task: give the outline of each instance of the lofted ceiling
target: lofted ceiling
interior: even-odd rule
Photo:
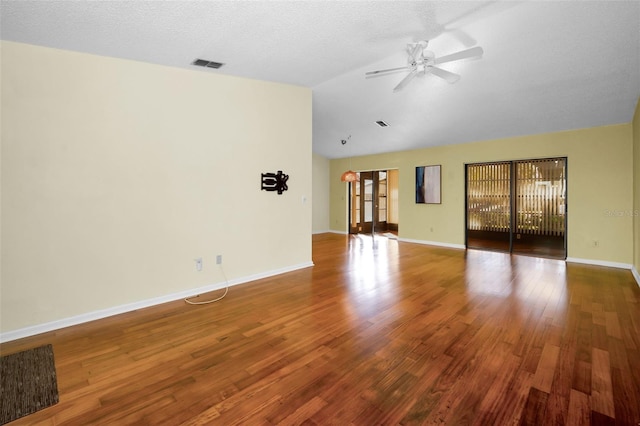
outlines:
[[[631,122],[640,91],[640,1],[547,1],[525,2],[475,1],[161,1],[0,1],[0,36],[6,40],[190,69],[196,72],[231,75],[308,87],[313,90],[313,151],[328,158],[336,158]],[[453,85],[431,74],[416,78],[399,93],[392,90],[406,74],[400,73],[366,79],[364,72],[407,65],[406,43],[429,39],[429,49],[438,57],[477,45],[484,49],[484,58],[443,64],[442,68],[460,74],[462,79]],[[221,69],[199,68],[190,64],[197,57],[224,63]],[[383,120],[390,125],[381,129],[375,121]],[[349,139],[344,147],[339,141]]]

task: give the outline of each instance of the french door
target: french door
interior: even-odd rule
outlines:
[[[542,159],[473,164],[466,164],[466,245],[470,248],[490,249],[557,258],[566,258],[567,158]]]
[[[364,233],[383,232],[387,231],[387,171],[368,171],[357,173],[358,179],[350,184],[349,188],[350,196],[349,233]]]

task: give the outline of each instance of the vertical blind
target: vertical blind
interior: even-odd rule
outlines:
[[[477,164],[467,165],[467,229],[477,231],[510,232],[511,226],[511,211],[515,210],[514,232],[524,234],[563,236],[565,231],[566,189],[566,159],[562,158]],[[514,194],[512,199],[512,186]]]
[[[546,235],[560,236],[564,235],[565,221],[566,180],[565,175],[566,170],[565,159],[532,160],[516,162],[516,232],[523,234]]]
[[[510,218],[511,205],[510,201],[511,185],[511,163],[503,162],[504,163],[477,164],[467,165],[467,207],[468,211],[467,218],[467,228],[471,230],[486,231],[509,232],[511,224]]]

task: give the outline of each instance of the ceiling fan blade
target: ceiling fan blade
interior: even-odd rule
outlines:
[[[390,72],[398,71],[403,70],[407,70],[411,69],[411,67],[405,66],[406,67],[401,67],[389,69],[379,70],[368,72],[365,73],[365,75],[373,75]]]
[[[417,72],[416,70],[413,70],[410,74],[405,77],[393,90],[393,92],[397,92],[401,90],[416,76]]]
[[[433,74],[447,81],[448,83],[452,84],[456,82],[460,79],[460,75],[451,72],[434,66],[428,67],[428,69],[432,74]]]
[[[404,68],[400,70],[378,74],[369,75],[365,75],[365,79],[372,79],[390,76],[397,74],[404,74],[411,70],[412,68],[407,67],[406,69]]]
[[[476,45],[477,41],[465,32],[461,30],[456,28],[448,29],[445,28],[445,32],[450,34],[457,39],[466,47],[470,47]]]
[[[474,58],[478,58],[482,57],[484,50],[479,46],[477,46],[472,48],[461,51],[448,55],[443,56],[435,59],[434,64],[440,64],[444,63],[463,59]]]

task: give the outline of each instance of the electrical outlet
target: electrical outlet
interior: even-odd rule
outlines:
[[[599,246],[599,241],[597,240],[593,240],[592,244],[594,248],[598,248]]]
[[[196,268],[197,271],[202,271],[203,263],[203,262],[202,258],[197,258],[193,260],[195,260]]]
[[[222,255],[217,255],[216,258],[216,264],[218,265],[222,264]]]

